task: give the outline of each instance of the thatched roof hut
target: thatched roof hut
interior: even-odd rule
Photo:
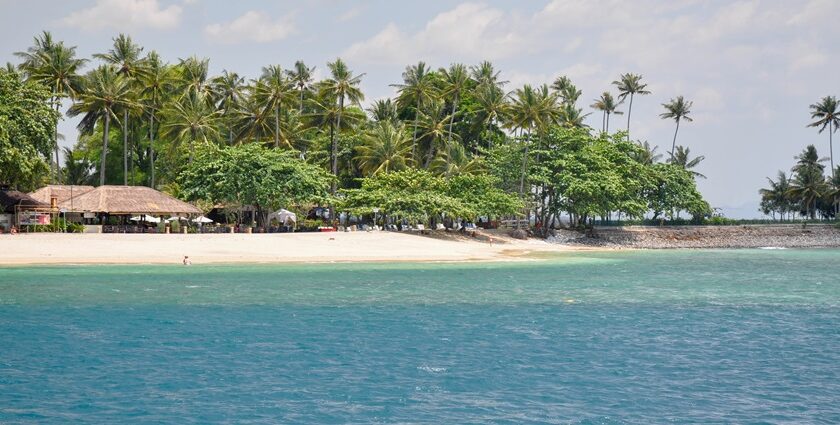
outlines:
[[[78,196],[91,191],[94,190],[94,186],[82,185],[48,185],[28,194],[37,200],[44,203],[50,203],[52,197],[57,198],[57,202],[61,203],[68,200],[72,197]]]
[[[0,190],[0,213],[16,214],[16,207],[23,210],[49,209],[51,204],[40,202],[28,194],[14,190]]]
[[[125,186],[107,185],[98,187],[85,193],[59,203],[60,207],[71,212],[82,212],[105,213],[114,215],[135,214],[170,215],[201,214],[200,210],[194,206],[151,188],[142,186]]]

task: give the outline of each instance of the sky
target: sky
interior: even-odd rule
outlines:
[[[554,0],[461,2],[448,0],[408,1],[357,1],[326,0],[290,1],[124,0],[26,1],[0,0],[0,63],[19,62],[13,52],[25,50],[40,31],[47,30],[85,57],[108,50],[114,37],[121,32],[131,35],[136,42],[171,62],[194,55],[210,58],[212,73],[229,70],[254,79],[264,65],[277,64],[290,68],[297,59],[316,67],[316,77],[325,77],[326,62],[341,56],[355,73],[363,73],[365,103],[395,95],[390,84],[399,83],[405,66],[421,60],[437,68],[457,61],[470,65],[487,59],[496,64],[509,91],[527,84],[551,83],[557,76],[566,75],[583,91],[579,106],[588,107],[603,91],[617,92],[611,82],[627,71],[643,75],[651,94],[634,100],[631,122],[631,137],[657,145],[661,154],[670,150],[675,122],[661,119],[662,103],[680,95],[693,102],[692,121],[681,124],[677,144],[688,146],[692,154],[706,156],[697,170],[709,177],[697,183],[704,196],[730,218],[758,218],[759,188],[766,186],[766,177],[791,167],[794,156],[810,143],[828,156],[828,134],[806,127],[810,120],[809,105],[828,95],[840,95],[840,58],[838,54],[840,0],[753,0],[735,1],[693,0]],[[66,118],[59,126],[68,146],[76,142],[75,120]],[[626,127],[625,115],[612,119],[611,128]],[[601,116],[593,112],[587,123],[599,129]]]

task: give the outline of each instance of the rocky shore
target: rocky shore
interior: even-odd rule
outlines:
[[[821,247],[840,247],[840,229],[832,225],[777,224],[773,225],[703,226],[671,226],[661,227],[639,226],[615,227],[596,227],[590,236],[571,231],[557,231],[555,236],[549,237],[548,241],[563,244],[623,248],[656,249],[679,248],[756,248],[769,247],[792,248]]]

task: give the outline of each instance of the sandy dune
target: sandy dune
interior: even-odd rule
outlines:
[[[152,263],[180,263],[187,254],[194,264],[214,263],[400,261],[470,261],[513,260],[533,251],[569,251],[577,248],[551,244],[538,240],[519,241],[499,236],[494,237],[495,243],[467,238],[458,240],[389,232],[351,232],[345,233],[243,234],[201,234],[179,235],[137,234],[40,234],[0,235],[0,265],[31,264]]]

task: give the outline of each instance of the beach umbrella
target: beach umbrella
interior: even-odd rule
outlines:
[[[178,221],[182,221],[189,220],[185,217],[175,216],[169,217],[171,218],[166,219],[167,222]]]
[[[289,221],[296,223],[296,214],[292,212],[285,209],[281,209],[274,213],[280,223],[285,223]]]
[[[213,220],[210,219],[204,216],[200,216],[190,221],[195,223],[199,223],[203,224],[208,223],[213,223]]]
[[[159,218],[151,216],[147,214],[144,215],[132,217],[128,220],[133,221],[143,221],[151,223],[158,223],[161,221]]]

